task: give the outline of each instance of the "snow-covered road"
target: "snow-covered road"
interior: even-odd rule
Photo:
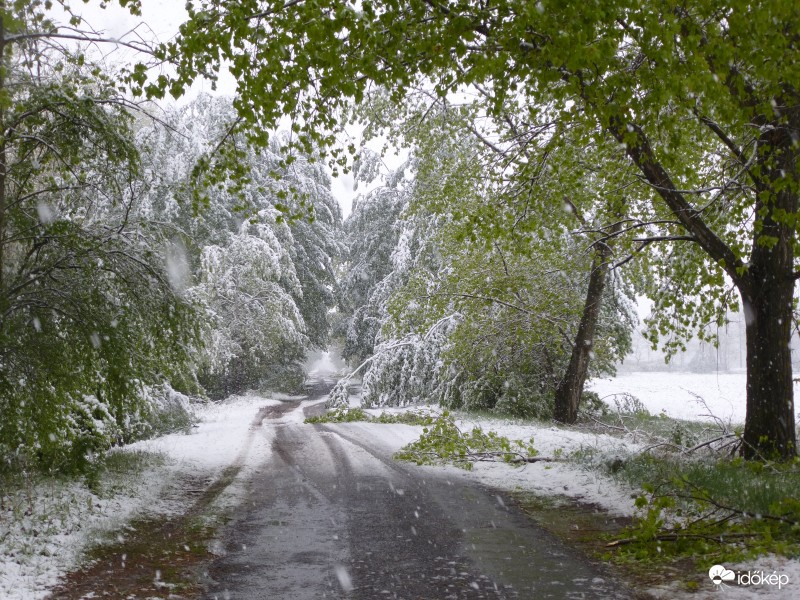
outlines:
[[[630,595],[603,570],[527,519],[506,496],[447,470],[421,468],[392,461],[391,452],[399,442],[416,438],[419,429],[401,425],[336,424],[311,426],[302,424],[302,405],[294,402],[296,409],[262,423],[263,435],[271,440],[271,455],[249,482],[247,499],[224,534],[224,553],[209,566],[206,584],[210,598],[291,598],[295,600],[326,598],[371,599],[383,597],[405,599],[428,598],[624,598]]]

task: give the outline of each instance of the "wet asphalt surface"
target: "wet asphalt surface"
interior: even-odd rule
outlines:
[[[433,471],[394,461],[385,451],[363,439],[348,424],[314,425],[275,422],[289,411],[300,410],[299,402],[287,402],[266,413],[261,432],[272,439],[272,453],[249,483],[249,496],[221,535],[222,553],[209,567],[206,582],[207,598],[233,600],[400,599],[405,600],[591,598],[625,598],[632,597],[604,571],[536,525],[500,493]],[[320,386],[310,392],[311,399],[327,392]]]

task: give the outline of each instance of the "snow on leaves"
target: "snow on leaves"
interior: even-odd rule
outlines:
[[[151,145],[150,159],[153,184],[147,207],[155,220],[168,221],[187,250],[194,283],[185,292],[204,312],[204,349],[199,362],[201,383],[212,396],[221,396],[259,385],[276,372],[298,373],[298,366],[308,348],[326,346],[329,327],[328,311],[335,303],[334,261],[341,250],[339,206],[331,194],[329,176],[315,158],[286,152],[287,136],[277,133],[266,146],[254,149],[238,130],[232,105],[227,100],[203,95],[184,107],[168,112],[169,130],[157,126],[140,132],[140,140]],[[222,145],[237,153],[239,162],[236,182],[209,185],[213,181],[198,173],[196,164],[212,160]]]

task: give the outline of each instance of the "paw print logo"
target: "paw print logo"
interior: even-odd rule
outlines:
[[[733,571],[728,569],[721,565],[714,565],[709,570],[709,577],[715,585],[720,585],[724,582],[734,581],[735,575]]]

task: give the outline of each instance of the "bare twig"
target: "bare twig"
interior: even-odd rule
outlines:
[[[724,433],[723,435],[716,437],[701,443],[691,448],[686,451],[687,453],[691,453],[704,447],[712,445],[716,442],[721,441],[727,439],[734,438],[738,439],[738,435],[734,433]]]
[[[737,539],[742,538],[757,537],[758,534],[752,533],[733,533],[723,534],[716,536],[697,534],[673,533],[665,533],[646,540],[634,537],[615,540],[606,544],[606,547],[614,547],[644,541],[678,541],[686,539],[703,539],[720,543],[724,543],[725,538],[732,538]]]
[[[609,424],[599,420],[590,414],[584,411],[580,411],[579,413],[588,418],[599,425],[607,428],[616,430],[624,432],[629,432],[628,428],[624,426],[617,426]]]

